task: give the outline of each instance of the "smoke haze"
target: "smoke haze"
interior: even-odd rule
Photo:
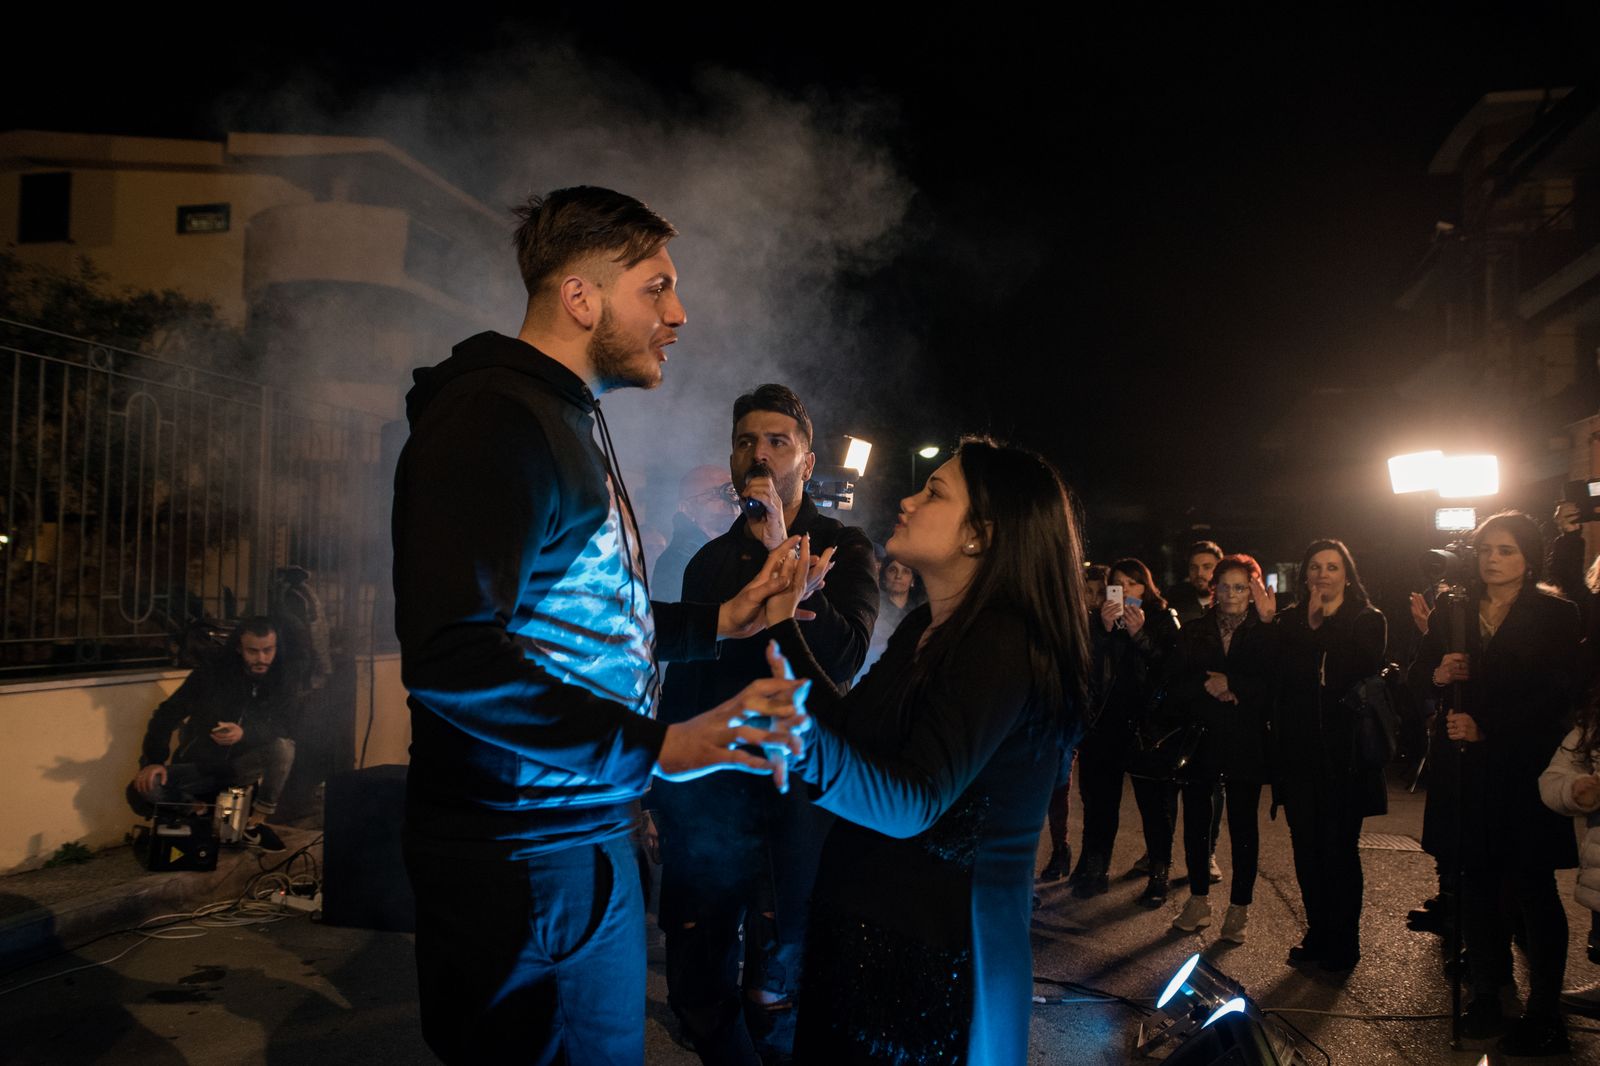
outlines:
[[[517,45],[476,60],[470,69],[438,69],[336,111],[315,103],[327,97],[313,76],[269,101],[237,99],[222,120],[233,128],[376,136],[387,139],[498,211],[522,202],[528,194],[576,184],[604,185],[639,197],[673,222],[682,234],[671,246],[689,319],[670,355],[664,387],[652,393],[620,392],[605,402],[621,456],[654,525],[667,529],[679,474],[690,466],[726,460],[732,400],[765,380],[785,382],[800,391],[816,421],[820,463],[839,461],[825,451],[876,398],[892,394],[900,378],[884,353],[909,349],[903,333],[868,320],[871,312],[849,282],[890,262],[900,246],[913,191],[891,151],[896,115],[885,102],[790,96],[743,75],[713,68],[697,71],[684,92],[666,94],[627,70],[582,55],[568,44]],[[476,258],[486,275],[467,288],[519,294],[510,306],[491,308],[481,327],[514,333],[521,321],[520,286],[509,238],[515,222],[507,209],[504,244]]]

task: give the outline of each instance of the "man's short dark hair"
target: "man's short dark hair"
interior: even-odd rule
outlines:
[[[739,396],[733,407],[733,422],[736,427],[741,419],[753,411],[770,411],[791,417],[797,423],[806,447],[809,451],[813,438],[813,427],[804,405],[796,394],[785,385],[768,383],[760,386],[752,392]]]
[[[557,273],[584,258],[607,254],[625,270],[659,252],[677,233],[675,227],[638,200],[612,190],[589,186],[577,186],[530,197],[526,204],[512,210],[521,221],[514,236],[520,270],[528,292],[531,297]]]
[[[257,637],[264,637],[277,634],[277,627],[270,617],[258,615],[242,620],[238,626],[238,631]]]
[[[1185,556],[1185,562],[1197,554],[1207,553],[1215,556],[1219,561],[1224,558],[1224,553],[1218,544],[1209,540],[1202,540],[1191,544]]]

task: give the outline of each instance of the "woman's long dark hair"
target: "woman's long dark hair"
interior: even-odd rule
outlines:
[[[1033,692],[1070,727],[1082,722],[1089,665],[1089,638],[1081,540],[1069,493],[1054,467],[1040,455],[979,436],[964,437],[956,453],[969,497],[968,524],[983,545],[974,576],[950,618],[931,636],[920,657],[918,674],[931,677],[988,607],[1003,606],[1017,610],[1027,627]]]
[[[1168,609],[1168,604],[1154,580],[1152,574],[1147,565],[1137,558],[1127,557],[1114,562],[1109,568],[1111,573],[1120,572],[1135,579],[1145,587],[1145,594],[1142,598],[1142,608],[1148,615],[1152,610],[1160,612]]]
[[[1312,557],[1320,552],[1331,550],[1339,554],[1347,575],[1347,589],[1344,598],[1359,607],[1367,606],[1370,598],[1361,581],[1354,561],[1348,549],[1342,541],[1332,538],[1320,538],[1311,542],[1304,553],[1299,575],[1299,597],[1298,606],[1305,606],[1309,601],[1309,588],[1306,575]]]

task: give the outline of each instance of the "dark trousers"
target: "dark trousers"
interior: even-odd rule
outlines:
[[[1491,872],[1470,870],[1465,875],[1463,897],[1463,933],[1470,958],[1473,996],[1496,997],[1499,985],[1513,980],[1511,945],[1513,930],[1519,916],[1525,928],[1530,990],[1527,1001],[1528,1014],[1556,1014],[1565,970],[1568,942],[1568,922],[1552,870],[1507,868]]]
[[[1070,850],[1068,839],[1068,827],[1072,770],[1075,752],[1069,749],[1064,753],[1048,806],[1048,817],[1052,855],[1067,854]]]
[[[1120,757],[1090,750],[1080,751],[1078,762],[1079,790],[1084,819],[1083,847],[1080,863],[1084,870],[1099,874],[1107,871],[1119,826],[1125,764]],[[1177,802],[1176,786],[1168,782],[1133,778],[1133,788],[1144,831],[1146,849],[1152,873],[1165,873],[1170,866]]]
[[[786,1055],[793,1049],[794,995],[798,989],[809,897],[822,845],[833,818],[796,791],[778,795],[766,779],[729,774],[654,789],[661,836],[662,870],[660,924],[665,937],[669,1003],[705,1064],[757,1066],[762,1052]],[[771,1011],[745,994],[757,989],[790,999],[789,1009]]]
[[[1232,880],[1230,902],[1238,906],[1249,906],[1252,901],[1259,860],[1259,803],[1262,786],[1258,783],[1229,781],[1224,791],[1211,783],[1191,783],[1182,787],[1185,856],[1191,895],[1206,896],[1209,892],[1209,860],[1216,847],[1216,829],[1221,809],[1225,807],[1230,835]]]
[[[1317,782],[1312,787],[1299,789],[1294,801],[1285,805],[1297,880],[1301,891],[1308,929],[1305,942],[1326,957],[1353,956],[1359,954],[1359,924],[1364,884],[1358,845],[1363,818],[1349,789]]]
[[[252,748],[224,761],[212,763],[178,762],[167,765],[167,777],[155,802],[166,804],[209,802],[224,788],[258,784],[252,807],[253,812],[265,816],[273,814],[293,766],[296,748],[294,740],[279,738]],[[144,799],[130,783],[127,793],[130,804],[137,813],[148,818],[152,810],[150,801]]]
[[[447,1064],[522,1063],[554,1066],[642,1063],[646,966],[642,899],[630,843],[621,837],[512,861],[437,857],[408,842],[406,860],[417,903],[416,953],[422,1029],[428,1046]]]

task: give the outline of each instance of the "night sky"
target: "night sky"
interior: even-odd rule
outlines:
[[[92,40],[63,44],[41,32],[10,68],[1,126],[218,137],[218,100],[245,122],[287,77],[312,72],[331,111],[425,72],[451,71],[513,38],[568,40],[583,54],[632,70],[656,86],[663,114],[692,103],[696,72],[712,66],[743,72],[790,95],[873,103],[915,192],[900,253],[851,281],[916,358],[863,395],[852,419],[891,448],[910,447],[907,409],[937,438],[982,429],[1016,437],[1052,455],[1094,508],[1136,501],[1165,512],[1249,499],[1256,443],[1308,384],[1380,385],[1395,366],[1432,353],[1405,353],[1406,326],[1390,306],[1427,247],[1435,220],[1455,217],[1455,184],[1426,175],[1427,162],[1456,121],[1487,91],[1569,85],[1600,72],[1595,5],[1571,2],[1462,15],[1457,4],[1405,16],[1339,12],[1339,21],[1287,16],[1294,4],[1172,18],[1151,5],[1119,14],[1030,19],[1011,9],[889,22],[856,10],[777,9],[783,32],[755,30],[750,10],[735,20],[671,9],[637,9],[605,23],[560,17],[367,24],[345,14],[257,26],[245,41],[196,15],[186,25],[99,27]],[[74,86],[62,92],[39,89],[65,72]],[[472,175],[445,173],[471,189]]]

